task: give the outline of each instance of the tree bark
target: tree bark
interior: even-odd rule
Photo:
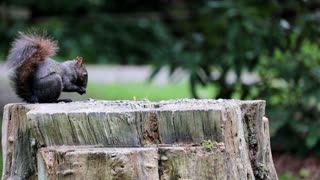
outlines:
[[[50,146],[52,147],[42,148],[39,152],[37,157],[38,165],[38,175],[39,179],[47,179],[51,180],[62,179],[132,179],[134,176],[134,179],[159,179],[158,170],[158,152],[156,148],[108,148],[86,147],[64,146]]]
[[[81,102],[50,104],[10,104],[5,106],[2,131],[2,139],[4,163],[2,179],[162,179],[277,179],[277,175],[273,164],[270,145],[268,120],[265,116],[265,101],[209,100],[179,99],[158,102],[142,101],[112,101],[92,100]]]

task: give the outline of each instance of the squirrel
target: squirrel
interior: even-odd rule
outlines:
[[[69,60],[61,63],[49,58],[56,53],[58,49],[57,42],[44,35],[38,35],[34,33],[21,33],[21,31],[13,42],[7,58],[7,66],[14,71],[8,76],[11,81],[11,85],[15,91],[16,94],[23,100],[28,103],[40,103],[69,102],[72,100],[68,99],[58,100],[62,91],[65,92],[77,92],[81,95],[86,93],[88,74],[83,62],[83,57],[77,57],[73,60]]]

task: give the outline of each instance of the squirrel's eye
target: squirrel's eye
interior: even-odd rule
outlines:
[[[83,76],[86,77],[87,77],[87,73],[83,73]]]

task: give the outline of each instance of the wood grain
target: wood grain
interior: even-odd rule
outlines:
[[[260,100],[254,101],[196,99],[179,99],[156,102],[144,101],[114,101],[92,100],[80,102],[49,104],[9,104],[5,106],[2,129],[2,142],[4,162],[2,179],[77,179],[81,177],[89,177],[84,179],[201,179],[278,179],[273,163],[271,153],[268,120],[265,116],[265,102]],[[205,140],[223,144],[221,148],[215,147],[209,153],[201,143]]]

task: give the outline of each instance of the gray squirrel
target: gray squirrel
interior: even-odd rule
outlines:
[[[20,33],[14,41],[7,57],[7,64],[13,71],[10,76],[12,86],[18,96],[28,103],[50,103],[63,101],[66,102],[72,101],[69,99],[58,100],[62,91],[67,92],[77,92],[82,95],[82,94],[86,93],[88,74],[81,57],[77,57],[73,60],[69,60],[61,63],[49,58],[54,55],[58,49],[57,42],[49,38],[45,35],[37,35],[33,33]]]

